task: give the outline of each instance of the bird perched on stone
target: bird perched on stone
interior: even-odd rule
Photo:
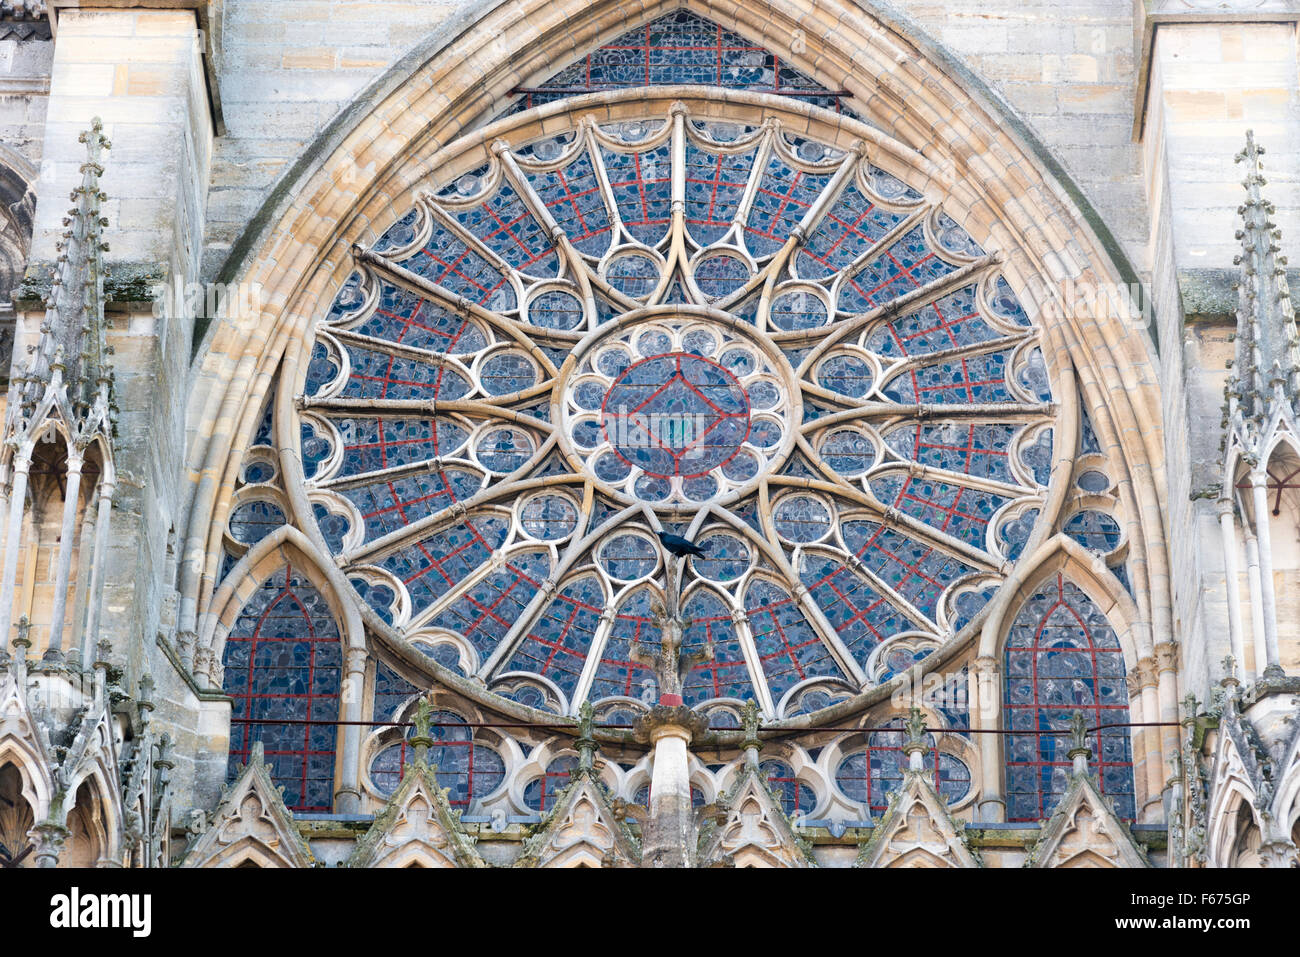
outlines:
[[[662,531],[658,533],[659,539],[667,550],[677,557],[692,556],[705,557],[705,552],[700,546],[680,536]]]

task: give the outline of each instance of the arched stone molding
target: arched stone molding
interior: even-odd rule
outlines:
[[[298,375],[298,364],[286,353],[349,267],[347,249],[352,240],[368,241],[401,210],[424,173],[452,159],[438,148],[475,123],[516,84],[676,5],[655,4],[630,16],[624,3],[544,5],[512,1],[494,5],[476,28],[495,40],[487,44],[457,43],[415,57],[373,90],[350,132],[329,140],[332,149],[270,220],[275,224],[231,272],[231,278],[260,283],[268,293],[264,313],[215,328],[203,352],[195,405],[191,467],[196,477],[182,562],[182,627],[196,616],[216,584],[212,530],[221,527],[239,463],[272,377],[284,356],[286,375]],[[924,171],[924,187],[951,197],[954,213],[973,234],[1005,250],[1007,277],[1032,312],[1042,312],[1060,297],[1059,289],[1030,288],[1069,279],[1118,286],[1124,278],[1075,204],[1021,136],[1001,124],[998,107],[954,78],[941,58],[850,4],[833,3],[819,13],[838,26],[832,39],[816,39],[796,54],[792,37],[804,9],[792,3],[764,3],[737,14],[702,1],[687,7],[761,41],[830,88],[846,88],[869,120],[889,136],[842,118],[835,125],[869,140],[894,159]],[[1080,316],[1068,311],[1047,324],[1045,360],[1058,375],[1072,363],[1098,435],[1113,461],[1133,547],[1132,571],[1141,604],[1152,605],[1144,617],[1158,634],[1170,633],[1162,518],[1156,496],[1162,459],[1159,410],[1147,337],[1118,315]],[[778,108],[815,125],[826,118],[788,103]],[[596,94],[593,109],[612,109],[617,96]],[[531,122],[568,108],[576,101],[535,113]],[[647,91],[649,99],[671,97],[674,90]],[[516,120],[507,120],[479,137],[486,139]],[[746,102],[743,94],[727,93],[729,102]]]
[[[1171,685],[1175,677],[1150,643],[1137,605],[1101,559],[1064,534],[1057,534],[1021,563],[1004,586],[1008,597],[984,623],[979,640],[976,660],[997,675],[997,707],[972,706],[972,722],[976,727],[1001,728],[1002,656],[1010,626],[1026,601],[1053,576],[1059,574],[1082,589],[1104,615],[1117,636],[1124,658],[1129,693],[1130,719],[1134,724],[1163,720],[1161,681]],[[1162,816],[1162,792],[1172,772],[1162,749],[1159,728],[1135,728],[1131,736],[1138,815],[1140,820],[1156,820]],[[978,735],[983,777],[981,804],[981,819],[1001,821],[1003,810],[1003,749],[1000,735]]]
[[[49,816],[57,790],[57,785],[51,774],[52,756],[47,753],[46,744],[27,705],[25,675],[21,686],[12,664],[0,683],[0,766],[8,764],[14,766],[21,778],[21,793],[31,806],[35,822],[43,822]]]
[[[314,543],[300,529],[284,524],[253,545],[227,576],[216,593],[209,611],[203,618],[193,658],[196,677],[207,677],[211,687],[220,688],[220,664],[228,636],[248,599],[275,571],[288,565],[302,570],[326,599],[340,626],[340,632],[348,649],[365,650],[365,629],[356,603],[346,598],[349,586],[335,565],[321,554]]]

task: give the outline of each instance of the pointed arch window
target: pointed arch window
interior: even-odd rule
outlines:
[[[1012,732],[1004,737],[1008,821],[1037,821],[1049,817],[1066,790],[1071,770],[1069,728],[1074,711],[1082,711],[1090,728],[1101,728],[1089,741],[1094,754],[1090,766],[1098,774],[1100,790],[1110,798],[1119,817],[1129,821],[1135,818],[1135,793],[1129,721],[1129,702],[1124,659],[1117,635],[1097,605],[1081,589],[1058,573],[1025,602],[1010,629],[1004,652],[1004,728]]]
[[[265,580],[244,606],[227,639],[223,655],[223,691],[233,699],[228,774],[228,780],[234,780],[240,766],[248,762],[253,743],[261,740],[275,784],[284,787],[285,806],[298,811],[331,811],[333,801],[337,728],[342,659],[339,629],[323,595],[302,573],[287,565]]]

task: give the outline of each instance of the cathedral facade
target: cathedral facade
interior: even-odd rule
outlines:
[[[0,0],[0,340],[7,377],[0,485],[0,865],[28,867],[1297,867],[1300,859],[1300,346],[1285,254],[1300,238],[1300,3],[1296,1],[638,0]]]

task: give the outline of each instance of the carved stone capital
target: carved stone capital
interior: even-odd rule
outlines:
[[[683,729],[691,740],[696,739],[708,730],[708,720],[686,705],[664,705],[660,704],[653,707],[648,713],[637,718],[633,726],[633,733],[639,743],[650,743],[660,729],[671,728]]]

